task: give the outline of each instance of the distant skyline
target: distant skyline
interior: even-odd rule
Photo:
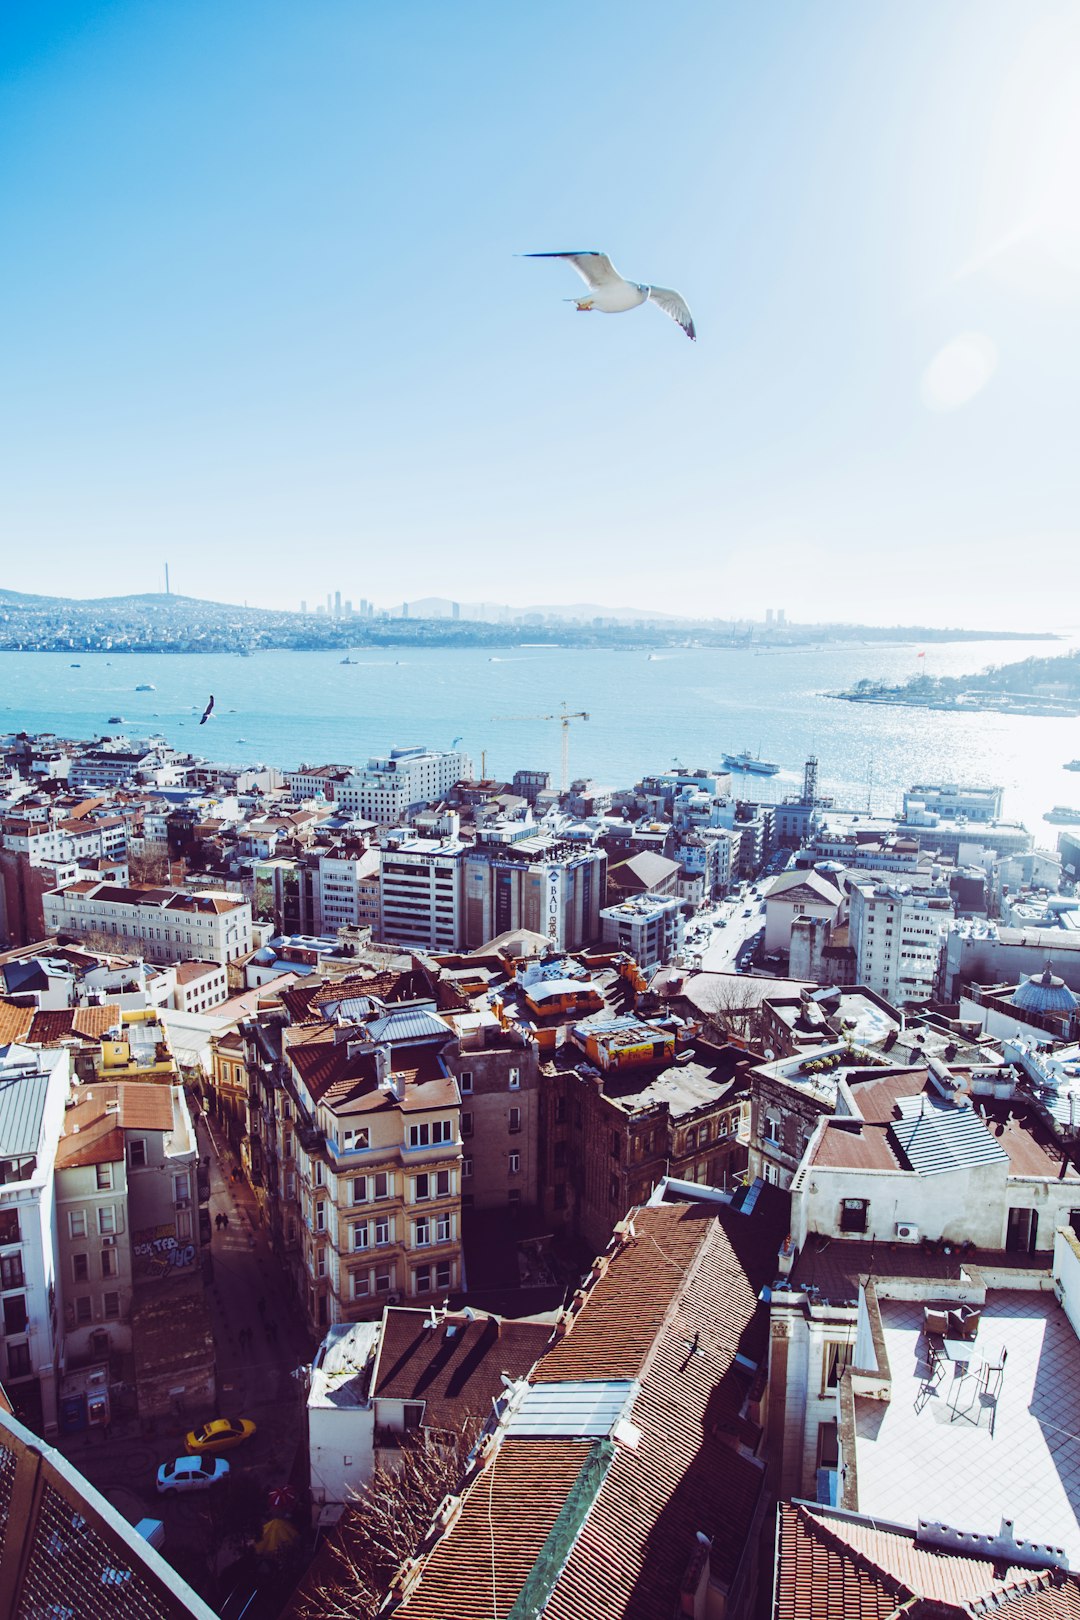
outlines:
[[[640,0],[521,8],[489,3],[209,0],[154,7],[128,0],[12,0],[0,10],[0,199],[9,243],[0,272],[4,359],[0,412],[0,588],[87,597],[163,589],[166,560],[174,593],[291,610],[334,593],[386,607],[413,598],[624,605],[684,616],[761,618],[774,605],[792,620],[1052,628],[1072,615],[1080,567],[1080,9],[1050,0],[947,0],[931,5],[684,3],[672,28]],[[602,248],[626,276],[679,289],[698,324],[696,346],[653,309],[608,317],[573,310],[580,286],[569,267],[515,254]]]

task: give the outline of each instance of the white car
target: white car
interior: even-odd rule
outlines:
[[[221,1457],[203,1456],[183,1456],[160,1466],[157,1472],[156,1485],[158,1493],[182,1492],[205,1489],[226,1478],[229,1473],[229,1463]]]

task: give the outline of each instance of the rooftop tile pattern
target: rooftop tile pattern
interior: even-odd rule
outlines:
[[[781,1503],[779,1512],[777,1573],[773,1620],[884,1620],[884,1616],[903,1615],[911,1620],[940,1620],[944,1616],[996,1615],[1015,1620],[1080,1620],[1080,1584],[1075,1577],[1021,1566],[1000,1567],[992,1560],[919,1545],[913,1531],[798,1503]]]

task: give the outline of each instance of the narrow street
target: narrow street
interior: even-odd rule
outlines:
[[[227,1454],[232,1481],[253,1480],[261,1491],[290,1482],[304,1437],[303,1404],[307,1384],[294,1374],[309,1362],[315,1346],[306,1333],[287,1283],[272,1255],[253,1192],[241,1176],[227,1147],[204,1116],[196,1122],[201,1157],[209,1157],[212,1234],[206,1291],[216,1351],[218,1397],[215,1410],[149,1420],[115,1417],[106,1440],[100,1431],[62,1436],[57,1446],[132,1523],[142,1517],[161,1518],[166,1524],[165,1558],[212,1603],[217,1596],[207,1558],[211,1535],[210,1492],[185,1497],[159,1496],[154,1485],[157,1466],[184,1453],[185,1433],[217,1415],[253,1419],[257,1432],[246,1444]],[[228,1217],[228,1228],[217,1229],[214,1217]],[[251,1332],[251,1343],[240,1344],[241,1329]]]

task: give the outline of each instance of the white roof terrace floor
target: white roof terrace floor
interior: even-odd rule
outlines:
[[[997,1533],[1002,1518],[1013,1519],[1015,1536],[1064,1547],[1072,1570],[1080,1566],[1080,1341],[1052,1293],[998,1289],[988,1294],[966,1378],[949,1362],[931,1395],[920,1397],[927,1371],[922,1302],[878,1300],[891,1374],[892,1399],[887,1403],[856,1397],[855,1408],[858,1509],[863,1514],[915,1526],[920,1518],[942,1521],[960,1530]],[[1000,1360],[1000,1349],[1008,1350],[1004,1373],[983,1378],[980,1367]]]

